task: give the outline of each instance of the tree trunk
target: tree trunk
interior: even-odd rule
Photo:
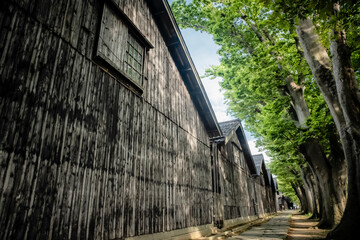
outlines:
[[[304,185],[304,191],[307,201],[308,205],[308,209],[307,213],[309,213],[313,214],[314,212],[314,193],[313,193],[306,175],[308,175],[304,172],[306,171],[306,167],[301,167],[300,170],[302,181]]]
[[[292,101],[291,105],[292,105],[296,113],[297,118],[299,125],[299,127],[304,128],[306,128],[306,121],[310,114],[307,104],[304,97],[304,87],[295,83],[292,76],[288,76],[285,80],[287,88],[291,97]]]
[[[338,131],[342,144],[347,164],[348,182],[348,197],[345,211],[340,223],[328,236],[329,239],[351,239],[351,237],[357,235],[357,226],[360,221],[360,119],[360,96],[357,83],[351,66],[350,53],[345,41],[345,34],[342,32],[337,33],[331,44],[331,52],[333,56],[332,60],[334,72],[334,77],[333,77],[330,63],[330,59],[325,49],[320,43],[318,35],[314,33],[314,27],[310,19],[301,20],[297,30],[305,55],[307,61],[311,69],[315,79],[323,95],[332,115]]]
[[[300,188],[300,186],[296,186],[295,184],[291,184],[293,189],[295,192],[295,193],[299,199],[300,201],[301,207],[301,211],[305,212],[303,213],[308,213],[308,203],[304,193],[303,189]]]
[[[306,190],[305,190],[304,186],[300,186],[302,185],[298,186],[298,188],[302,195],[304,200],[303,201],[305,205],[303,209],[304,213],[308,213],[312,212],[310,210],[310,202],[309,202],[306,194]]]
[[[333,55],[332,62],[338,97],[344,118],[345,121],[341,121],[339,131],[348,167],[348,199],[343,217],[340,223],[333,231],[329,233],[328,239],[344,239],[345,235],[349,240],[352,237],[357,235],[357,227],[360,220],[360,141],[360,95],[357,81],[356,81],[350,58],[351,53],[346,43],[345,34],[344,30],[339,32],[335,32],[335,40],[332,40],[330,50]]]
[[[330,228],[337,224],[335,217],[335,213],[344,211],[343,209],[339,209],[339,205],[335,204],[337,194],[335,189],[332,183],[332,175],[331,177],[332,170],[331,166],[327,160],[323,152],[322,152],[320,144],[315,140],[309,140],[300,146],[300,150],[313,170],[319,182],[322,205],[321,217],[320,222],[318,226],[321,228]]]
[[[312,218],[316,219],[319,218],[320,218],[320,207],[319,198],[320,200],[319,186],[318,182],[314,175],[313,171],[309,165],[307,165],[304,169],[305,179],[309,186],[311,190],[310,190],[312,194],[313,198],[312,197],[313,203],[313,211]]]
[[[331,179],[334,190],[336,200],[334,204],[338,205],[337,209],[342,210],[339,212],[335,212],[335,222],[339,223],[343,215],[345,209],[347,193],[346,189],[347,173],[347,168],[344,153],[340,143],[337,136],[334,134],[329,137],[331,152],[329,159],[332,166]]]
[[[309,139],[302,147],[301,151],[305,158],[312,168],[318,177],[321,188],[320,188],[323,200],[322,202],[323,209],[319,226],[323,228],[330,228],[339,222],[344,210],[344,205],[340,204],[346,197],[337,191],[343,192],[340,186],[341,185],[336,183],[336,187],[334,186],[333,177],[337,177],[342,173],[338,173],[338,165],[344,165],[344,159],[342,158],[333,159],[337,166],[332,166],[323,151],[322,147],[318,141]],[[287,87],[292,99],[292,103],[297,115],[299,124],[298,125],[302,128],[306,128],[306,120],[310,114],[304,96],[304,88],[298,85],[293,81],[292,77],[288,77],[286,80]]]

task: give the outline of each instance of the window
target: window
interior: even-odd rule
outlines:
[[[153,47],[151,44],[140,31],[122,11],[111,1],[105,1],[99,31],[97,48],[95,58],[102,68],[110,72],[113,76],[118,76],[122,79],[129,80],[125,83],[129,83],[139,89],[142,89],[144,71],[145,55],[147,50]]]
[[[130,33],[128,36],[125,63],[125,71],[131,79],[137,83],[138,84],[142,85],[142,79],[143,63],[144,49],[134,38]]]

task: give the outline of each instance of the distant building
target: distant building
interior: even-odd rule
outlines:
[[[215,185],[215,203],[214,207],[215,221],[221,226],[226,226],[239,223],[253,217],[263,216],[265,214],[276,211],[276,190],[272,176],[268,173],[262,158],[260,163],[254,160],[259,157],[254,158],[252,157],[240,120],[239,119],[219,123],[223,136],[212,139],[213,149],[217,149],[217,153],[213,154]]]
[[[262,199],[262,201],[259,205],[259,211],[260,213],[265,212],[274,212],[276,211],[277,193],[277,187],[273,178],[269,171],[266,168],[265,162],[263,154],[258,154],[252,156],[254,160],[256,167],[258,177],[257,180],[259,184],[260,189],[257,189],[257,194],[259,194],[259,199]]]

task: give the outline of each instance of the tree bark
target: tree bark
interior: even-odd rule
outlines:
[[[299,149],[316,174],[321,187],[320,192],[322,196],[322,213],[319,227],[326,228],[330,228],[339,222],[344,210],[344,205],[338,203],[344,202],[345,196],[341,195],[342,190],[341,185],[336,183],[336,181],[332,181],[335,176],[337,180],[340,173],[338,171],[338,166],[344,165],[344,158],[333,159],[337,166],[333,166],[325,155],[322,147],[318,141],[314,139],[308,139]],[[310,115],[309,110],[304,97],[304,88],[293,81],[292,77],[288,77],[286,80],[288,90],[292,99],[293,106],[296,112],[298,120],[298,125],[302,128],[307,128],[306,120]],[[337,186],[333,186],[335,182]]]
[[[318,36],[314,31],[314,26],[310,19],[305,20],[301,20],[297,30],[298,35],[305,54],[306,59],[311,69],[315,79],[323,95],[332,115],[341,140],[347,165],[348,185],[348,197],[345,211],[340,223],[328,236],[329,239],[351,239],[352,236],[356,236],[357,226],[360,221],[360,117],[360,96],[356,79],[355,78],[350,59],[350,50],[346,44],[344,31],[335,32],[335,38],[331,41],[331,46],[333,73],[331,69],[330,59],[325,49],[321,44]]]
[[[309,183],[309,180],[307,179],[306,172],[305,174],[306,169],[305,167],[301,167],[300,170],[302,181],[304,185],[304,193],[306,197],[308,205],[308,209],[307,213],[309,213],[313,214],[314,212],[314,193],[313,193]]]
[[[357,81],[356,81],[350,58],[351,54],[350,50],[346,43],[345,32],[343,31],[335,32],[334,40],[331,43],[330,50],[333,55],[332,62],[334,75],[334,79],[336,83],[337,93],[340,105],[345,121],[339,121],[340,127],[338,130],[339,132],[348,166],[348,198],[344,214],[339,225],[328,235],[328,239],[344,239],[345,235],[349,239],[357,234],[357,227],[360,220],[360,140],[360,95]]]
[[[298,186],[298,188],[302,195],[304,199],[303,202],[305,203],[304,210],[303,208],[304,213],[311,213],[310,208],[310,202],[308,200],[307,196],[306,191],[303,185],[299,185],[301,186]]]
[[[344,211],[336,202],[337,191],[334,187],[332,183],[332,167],[327,160],[325,154],[322,152],[320,144],[315,140],[310,140],[300,146],[300,150],[313,170],[318,180],[320,188],[320,192],[322,201],[322,206],[321,217],[320,222],[318,226],[321,228],[331,228],[338,223],[339,219],[335,219],[336,213]]]
[[[292,105],[295,110],[298,119],[299,127],[304,128],[306,128],[306,120],[310,115],[310,113],[306,102],[304,96],[304,86],[299,85],[294,82],[293,77],[290,76],[285,79],[286,85],[292,100]]]
[[[320,218],[320,205],[319,198],[320,200],[319,186],[318,182],[314,175],[313,171],[309,165],[306,165],[303,170],[305,175],[305,178],[304,178],[308,185],[312,194],[313,206],[312,218],[316,218],[314,219]]]
[[[337,209],[342,210],[339,212],[335,212],[335,222],[339,223],[343,215],[345,209],[347,193],[346,189],[347,175],[347,168],[344,153],[341,144],[338,140],[338,136],[332,134],[329,138],[331,153],[329,159],[330,163],[332,166],[331,179],[334,190],[336,201],[333,203],[338,205]]]
[[[308,207],[308,203],[305,195],[304,189],[300,189],[302,188],[299,186],[294,185],[296,184],[291,184],[294,191],[298,198],[299,198],[301,206],[301,211],[305,212],[303,213],[308,213],[309,211]]]

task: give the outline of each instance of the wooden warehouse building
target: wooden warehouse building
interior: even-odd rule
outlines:
[[[102,239],[145,238],[151,234],[153,239],[170,238],[179,235],[189,237],[209,231],[214,223],[260,213],[252,204],[257,190],[248,178],[256,171],[249,149],[245,149],[246,138],[236,130],[233,139],[239,150],[244,152],[244,161],[233,167],[229,161],[235,161],[226,152],[228,147],[180,32],[166,0],[70,0],[66,1],[44,0],[2,0],[0,4],[0,224],[0,239]],[[225,169],[230,175],[220,176],[219,169]],[[237,185],[245,179],[247,185]],[[223,187],[222,193],[215,187]]]
[[[256,166],[257,174],[258,178],[256,180],[258,184],[257,186],[258,188],[256,191],[258,195],[258,198],[262,200],[259,204],[258,209],[259,207],[259,213],[262,214],[270,212],[275,212],[277,209],[277,204],[278,206],[277,199],[278,199],[277,194],[277,189],[276,184],[272,176],[268,170],[266,169],[265,162],[263,154],[256,154],[258,155],[253,155],[253,158]]]
[[[214,213],[214,224],[221,227],[227,227],[252,220],[255,218],[260,217],[272,212],[276,212],[276,201],[277,197],[273,177],[268,172],[265,165],[264,159],[262,154],[252,156],[240,120],[236,119],[219,124],[223,134],[221,137],[215,138],[211,141],[217,144],[217,152],[213,154],[215,165],[215,189],[214,194],[215,198]]]

